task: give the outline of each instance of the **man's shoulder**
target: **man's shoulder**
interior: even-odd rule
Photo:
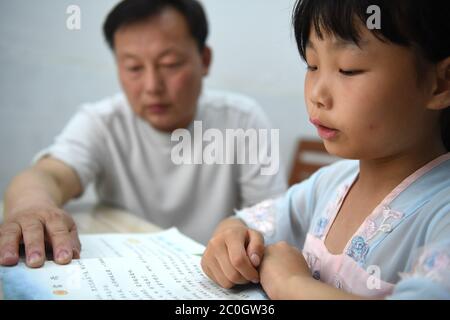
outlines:
[[[127,100],[125,96],[121,91],[115,94],[108,96],[96,101],[92,102],[84,103],[80,108],[80,112],[85,112],[91,115],[106,119],[120,115],[124,115],[128,113],[129,109]]]
[[[211,89],[204,89],[199,99],[199,107],[210,112],[228,112],[246,114],[261,113],[261,108],[259,104],[255,99],[251,97],[241,93],[223,90]]]

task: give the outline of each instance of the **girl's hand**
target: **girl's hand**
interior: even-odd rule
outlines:
[[[201,266],[206,275],[219,285],[225,288],[230,288],[237,284],[245,284],[251,281],[255,283],[259,282],[259,274],[257,270],[264,253],[264,239],[260,233],[247,227],[243,222],[237,219],[227,219],[219,225],[212,238],[209,242],[201,260]]]
[[[260,269],[260,281],[267,295],[272,299],[288,299],[296,296],[296,291],[300,289],[302,281],[312,279],[310,270],[301,252],[294,247],[283,241],[270,246],[266,247],[263,260]]]

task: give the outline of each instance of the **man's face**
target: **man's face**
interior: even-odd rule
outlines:
[[[202,78],[207,74],[210,62],[210,49],[206,48],[200,53],[196,42],[190,33],[186,20],[179,12],[168,7],[159,14],[144,21],[131,24],[118,29],[114,36],[115,53],[121,85],[134,112],[160,131],[170,132],[178,128],[186,128],[194,118],[202,84]]]

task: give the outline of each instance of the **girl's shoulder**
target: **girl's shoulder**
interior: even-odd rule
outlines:
[[[319,189],[323,191],[328,190],[335,190],[340,186],[344,184],[348,184],[353,182],[359,172],[359,160],[340,160],[332,164],[324,167],[323,167],[313,174],[310,179],[314,185],[314,189]]]

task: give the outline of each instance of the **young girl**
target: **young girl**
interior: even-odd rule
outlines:
[[[450,299],[450,125],[450,13],[448,1],[356,0],[298,0],[293,15],[296,40],[302,57],[308,66],[305,82],[305,99],[311,122],[316,127],[329,153],[349,159],[321,169],[307,180],[294,186],[281,198],[267,201],[243,210],[219,225],[208,245],[202,260],[203,271],[213,280],[224,287],[259,281],[270,298],[287,299],[318,299],[381,298],[404,299],[439,298]],[[370,28],[369,19],[380,19],[380,29]]]

